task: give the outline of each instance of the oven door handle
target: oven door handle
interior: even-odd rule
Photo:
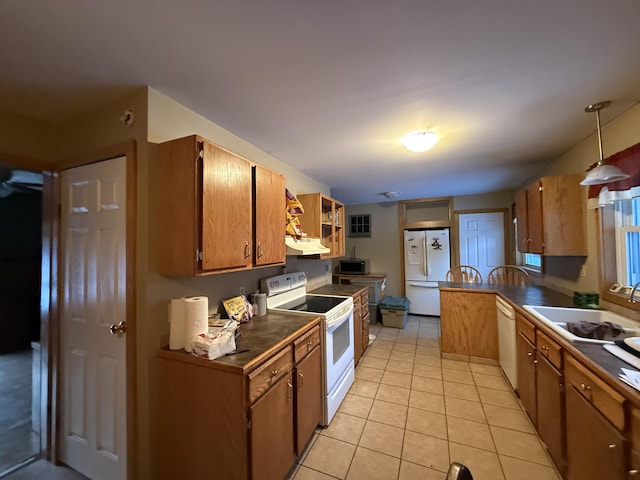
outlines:
[[[330,324],[326,325],[327,332],[332,332],[334,331],[340,326],[351,319],[353,315],[352,309],[349,313],[335,321],[334,321]]]

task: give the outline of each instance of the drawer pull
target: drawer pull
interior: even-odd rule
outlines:
[[[583,391],[590,391],[591,389],[591,387],[587,385],[586,386],[583,382],[582,384],[581,382],[580,387]]]
[[[533,352],[529,352],[526,354],[530,357],[533,356]]]
[[[276,370],[272,370],[271,374],[274,378],[276,376],[279,370],[277,368]]]
[[[635,469],[632,469],[631,471],[630,469],[628,473],[633,476],[637,475],[639,471]]]
[[[609,444],[608,447],[610,449],[615,449],[616,447],[616,445],[614,444]]]
[[[310,346],[314,343],[310,340],[308,342],[307,340],[307,345]]]
[[[291,382],[289,381],[287,381],[288,389],[288,393],[287,397],[290,401],[292,399],[293,395],[293,386]]]

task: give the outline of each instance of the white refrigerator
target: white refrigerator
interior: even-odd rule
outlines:
[[[438,281],[444,281],[446,274],[450,267],[450,240],[448,227],[441,229],[404,230],[405,286],[405,292],[410,301],[409,312],[413,314],[440,316],[440,301],[438,285]]]

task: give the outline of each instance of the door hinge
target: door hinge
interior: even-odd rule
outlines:
[[[203,142],[199,142],[197,143],[198,153],[198,157],[196,158],[203,159],[204,157],[204,146]]]
[[[197,249],[196,252],[196,261],[202,261],[203,259],[203,252],[199,249]]]

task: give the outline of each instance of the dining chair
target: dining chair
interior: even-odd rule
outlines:
[[[502,265],[494,268],[489,272],[487,279],[488,283],[499,284],[522,285],[528,285],[531,283],[529,273],[521,267],[514,265]]]
[[[458,265],[460,266],[455,266],[449,269],[446,274],[446,281],[451,282],[474,283],[482,283],[483,280],[481,272],[476,268],[472,266],[466,265]]]

